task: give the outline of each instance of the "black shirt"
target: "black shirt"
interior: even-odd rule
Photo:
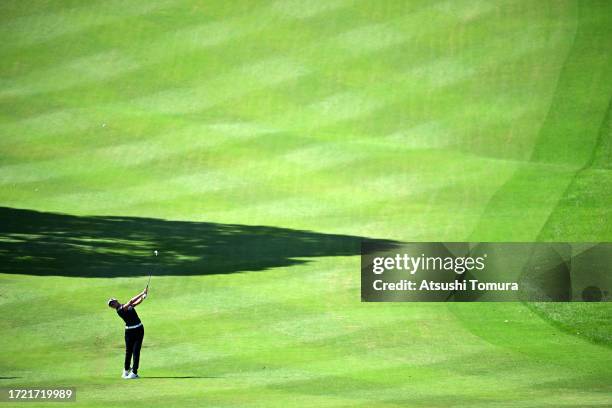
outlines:
[[[117,310],[117,314],[123,319],[127,326],[132,326],[137,325],[141,323],[140,319],[136,312],[135,308],[131,306],[127,307],[121,307]]]

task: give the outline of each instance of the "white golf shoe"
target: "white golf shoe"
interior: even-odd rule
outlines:
[[[126,377],[124,378],[129,379],[137,379],[139,378],[138,374],[134,373],[135,372],[130,372],[130,374]]]
[[[127,379],[130,374],[131,370],[123,370],[122,377],[122,378]]]

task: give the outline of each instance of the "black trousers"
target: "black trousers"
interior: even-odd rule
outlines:
[[[144,336],[144,326],[140,326],[140,327],[132,329],[125,329],[125,341],[126,347],[124,367],[125,370],[129,370],[131,361],[133,356],[132,372],[137,373],[139,365],[140,353],[141,348]]]

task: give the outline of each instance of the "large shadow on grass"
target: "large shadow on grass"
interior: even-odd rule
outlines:
[[[362,240],[374,241],[382,248],[395,246],[394,241],[374,240],[358,236],[338,235],[271,227],[166,220],[149,218],[108,216],[77,216],[0,207],[0,273],[84,277],[114,277],[146,275],[192,275],[225,274],[289,266],[308,262],[308,258],[359,255]],[[159,257],[152,256],[155,249],[159,250]]]

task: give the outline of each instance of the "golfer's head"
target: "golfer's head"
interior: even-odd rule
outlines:
[[[110,308],[116,309],[120,304],[117,299],[113,298],[110,298],[107,303]]]

